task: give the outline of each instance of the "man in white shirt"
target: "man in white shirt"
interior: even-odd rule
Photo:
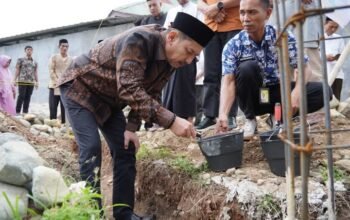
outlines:
[[[327,63],[327,71],[329,75],[332,71],[341,53],[345,46],[344,40],[340,38],[338,39],[327,40],[326,39],[325,44]],[[341,36],[335,33],[339,27],[338,23],[327,17],[325,23],[324,27],[325,33],[325,39],[336,38],[341,37]],[[339,100],[341,95],[342,85],[344,77],[344,71],[340,70],[336,78],[331,87],[332,87],[333,93],[335,97]]]

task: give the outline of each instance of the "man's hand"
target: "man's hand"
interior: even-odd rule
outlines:
[[[300,95],[299,90],[296,85],[296,87],[293,90],[291,94],[291,103],[292,111],[293,115],[297,113],[299,108]]]
[[[326,56],[327,61],[331,61],[329,62],[334,61],[336,60],[336,57],[331,55],[326,55]]]
[[[39,85],[39,82],[35,82],[34,87],[35,85],[35,89],[38,89]]]
[[[14,100],[16,97],[16,90],[14,89],[12,89],[13,95]]]
[[[211,19],[215,19],[215,18],[220,11],[219,10],[216,4],[211,4],[213,5],[209,5],[204,12],[205,16],[206,16]]]
[[[124,149],[126,149],[127,150],[129,146],[130,141],[133,142],[133,143],[135,147],[135,152],[137,152],[140,146],[139,139],[137,135],[136,134],[136,133],[126,130],[124,133]]]
[[[227,115],[219,115],[219,118],[218,116],[215,128],[215,132],[217,133],[220,133],[228,131],[228,119]]]
[[[16,88],[17,85],[17,82],[15,81],[14,80],[13,84]]]
[[[225,11],[220,11],[215,17],[215,22],[219,24],[219,23],[223,22],[226,16],[226,15]]]
[[[178,136],[190,138],[189,137],[195,138],[196,136],[196,132],[192,123],[186,120],[179,117],[176,117],[174,122],[170,128],[170,129],[174,134]]]

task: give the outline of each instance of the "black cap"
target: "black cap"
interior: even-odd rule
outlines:
[[[195,41],[202,46],[203,46],[204,48],[214,35],[214,32],[206,25],[196,18],[186,13],[180,12],[178,12],[176,17],[174,21],[171,26],[176,29],[180,31]]]

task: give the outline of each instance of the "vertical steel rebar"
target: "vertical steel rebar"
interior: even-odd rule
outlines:
[[[320,43],[321,58],[322,62],[323,87],[324,107],[325,115],[326,145],[328,146],[332,145],[331,123],[330,108],[330,102],[329,104],[330,95],[328,83],[328,79],[326,59],[325,42],[323,39]],[[333,220],[336,219],[335,214],[335,198],[334,181],[333,158],[333,154],[332,149],[328,149],[327,152],[328,177],[328,209],[329,219]],[[320,28],[321,34],[324,34],[323,17],[320,13]],[[320,7],[322,7],[321,0],[317,0]]]
[[[297,46],[298,54],[298,78],[296,87],[299,87],[299,95],[299,104],[300,126],[300,146],[306,146],[308,140],[306,120],[307,112],[307,106],[305,81],[304,60],[304,56],[303,33],[303,21],[297,21],[296,24]],[[308,187],[309,165],[310,155],[305,152],[301,152],[301,165],[302,187],[302,196],[301,215],[301,219],[305,220],[309,219],[308,212]],[[295,1],[297,9],[302,9],[300,0]]]
[[[284,50],[288,51],[288,43],[282,43],[277,47],[278,53],[278,62],[280,77],[280,84],[282,108],[283,120],[284,125],[287,132],[288,137],[293,137],[292,132],[290,125],[290,118],[288,112],[290,112],[290,102],[287,101],[286,97],[287,91],[290,95],[290,85],[288,92],[288,87],[285,86],[286,82],[286,77],[291,77],[287,73],[287,69],[285,69],[288,63],[289,58],[288,55],[286,60],[283,54],[283,50],[282,46],[286,47],[287,46]],[[287,203],[287,219],[295,219],[295,195],[294,191],[295,187],[294,180],[294,150],[285,143],[284,149],[285,147],[286,169],[286,181]],[[274,0],[273,5],[274,3],[274,8],[276,20],[277,31],[278,35],[281,31],[281,26],[279,10],[278,0]],[[282,12],[282,24],[284,24],[286,20],[285,17],[285,7],[284,0],[281,0]]]

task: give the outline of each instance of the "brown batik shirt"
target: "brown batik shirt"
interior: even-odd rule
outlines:
[[[165,43],[161,33],[164,29],[158,25],[148,25],[131,29],[123,33],[104,40],[91,49],[88,54],[77,57],[65,73],[61,75],[57,86],[70,82],[72,83],[67,93],[67,97],[93,112],[97,121],[101,125],[108,119],[114,109],[118,108],[121,109],[128,105],[132,108],[128,116],[127,130],[136,131],[139,127],[141,123],[141,119],[154,122],[166,128],[171,125],[174,114],[160,105],[162,89],[171,76],[173,69],[166,59],[165,50]]]

